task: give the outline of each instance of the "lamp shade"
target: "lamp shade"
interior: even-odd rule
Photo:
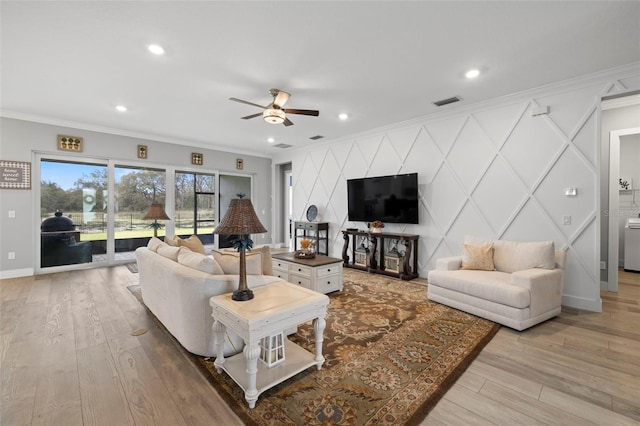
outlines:
[[[246,198],[231,199],[227,212],[220,223],[216,228],[214,234],[243,235],[268,232],[260,222],[254,210],[251,200]]]
[[[156,202],[153,202],[150,207],[143,219],[146,220],[170,220],[161,204]]]

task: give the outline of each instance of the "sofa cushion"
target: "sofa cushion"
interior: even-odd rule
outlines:
[[[178,253],[180,249],[180,247],[174,247],[167,244],[163,244],[158,247],[157,253],[162,256],[172,260],[177,261],[178,257]]]
[[[463,244],[464,253],[461,264],[461,269],[472,270],[477,270],[494,271],[495,269],[493,257],[493,243],[486,243],[479,245]]]
[[[212,258],[200,253],[193,252],[188,247],[181,247],[178,253],[178,263],[192,268],[197,270],[215,275],[223,275],[224,271],[217,261]]]
[[[553,241],[527,242],[521,242],[502,240],[496,240],[493,245],[494,251],[494,262],[495,268],[499,271],[510,273],[533,268],[555,269],[555,250]]]
[[[179,247],[179,243],[178,240],[181,239],[177,236],[169,237],[170,236],[165,236],[164,241],[167,244],[174,247]]]
[[[471,295],[486,300],[516,308],[527,308],[530,304],[530,291],[527,289],[510,284],[512,274],[498,271],[475,271],[467,270],[449,271],[431,270],[428,275],[428,282],[429,286],[437,286],[461,293]]]
[[[189,238],[183,239],[178,236],[171,237],[166,237],[165,240],[166,243],[172,246],[179,247],[187,247],[192,251],[197,253],[206,254],[204,246],[199,238],[195,235],[191,235]]]
[[[155,252],[157,252],[157,250],[163,243],[164,245],[163,241],[156,237],[152,237],[149,241],[147,245],[147,248],[152,251]]]
[[[255,247],[250,251],[245,252],[247,256],[252,255],[256,255],[260,256],[262,264],[262,275],[273,275],[272,260],[269,246],[263,246],[261,247]],[[229,253],[239,257],[239,254],[236,249],[228,248],[221,250],[225,253]]]
[[[239,253],[237,252],[212,250],[213,258],[222,268],[225,274],[232,275],[239,275]],[[246,273],[249,275],[262,275],[262,257],[253,252],[245,252],[246,264]]]

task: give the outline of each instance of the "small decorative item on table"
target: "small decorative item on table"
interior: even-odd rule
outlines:
[[[310,259],[315,258],[316,255],[313,249],[313,242],[306,238],[300,241],[300,245],[302,249],[295,252],[293,257],[300,259]]]
[[[282,362],[285,361],[285,345],[283,331],[276,334],[262,338],[259,345],[261,351],[259,359],[269,368]]]
[[[374,220],[370,225],[370,232],[375,233],[380,233],[385,226],[383,222],[379,220]]]

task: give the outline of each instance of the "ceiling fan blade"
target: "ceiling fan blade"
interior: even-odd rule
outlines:
[[[315,110],[294,109],[284,109],[285,113],[298,114],[302,115],[319,116],[319,111]]]
[[[233,98],[229,98],[229,100],[237,102],[254,106],[265,109],[266,107],[261,105],[250,102],[232,97]]]
[[[290,126],[294,124],[292,121],[285,117],[284,122],[283,120],[283,125],[286,126]]]
[[[259,113],[258,113],[242,117],[240,118],[243,119],[249,119],[254,118],[260,116],[262,116],[263,113],[261,112]]]
[[[278,91],[277,95],[275,97],[273,104],[279,106],[282,110],[282,108],[287,101],[291,95],[289,93],[282,91]]]

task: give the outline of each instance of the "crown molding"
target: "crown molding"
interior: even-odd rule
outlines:
[[[7,110],[0,110],[0,117],[56,126],[108,134],[145,140],[184,146],[224,152],[235,154],[249,155],[264,158],[271,158],[271,156],[261,152],[246,150],[233,150],[228,147],[213,144],[206,142],[180,139],[139,132],[130,131],[128,130],[65,120],[42,116],[26,114]]]

